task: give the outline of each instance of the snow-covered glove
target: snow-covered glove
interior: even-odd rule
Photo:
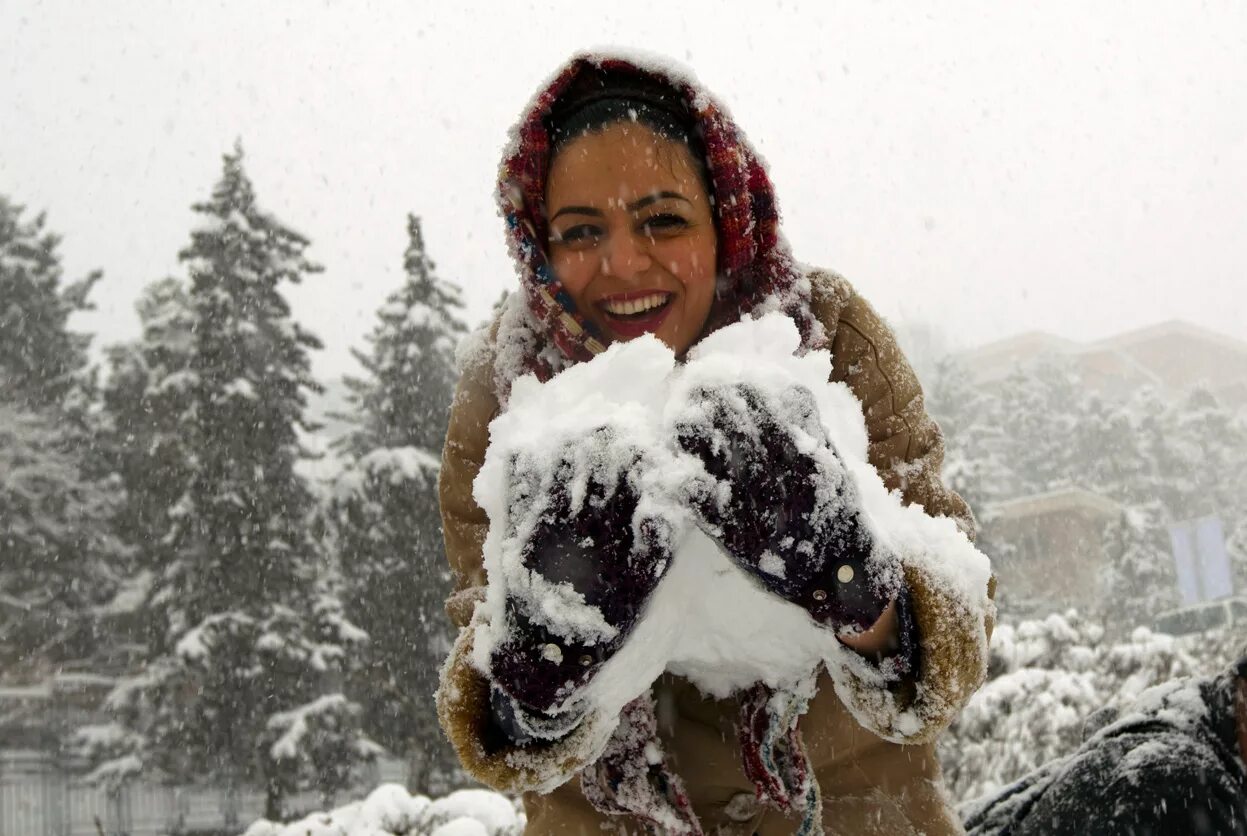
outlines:
[[[709,529],[735,561],[767,589],[806,609],[815,620],[836,630],[870,628],[901,589],[899,560],[876,542],[863,519],[856,489],[843,460],[823,430],[813,394],[803,386],[791,386],[773,397],[748,384],[694,389],[685,408],[676,416],[674,428],[678,445],[702,461],[712,486],[693,501]]]
[[[495,722],[516,742],[523,742],[523,734],[551,740],[572,729],[581,715],[576,703],[583,688],[623,644],[671,562],[672,522],[662,513],[663,503],[643,502],[646,458],[639,448],[620,442],[612,429],[600,428],[582,440],[565,445],[555,463],[517,454],[510,461],[512,535],[523,539],[519,557],[526,572],[521,588],[508,590],[506,608],[508,627],[505,639],[493,650],[490,661]]]

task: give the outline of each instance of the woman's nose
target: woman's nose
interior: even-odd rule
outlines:
[[[651,264],[651,257],[648,250],[648,239],[634,234],[618,234],[610,236],[607,249],[603,256],[603,272],[621,279],[630,279],[648,269]]]

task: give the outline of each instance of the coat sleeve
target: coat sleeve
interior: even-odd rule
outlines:
[[[446,552],[455,580],[455,591],[446,602],[447,615],[461,631],[443,667],[436,697],[439,721],[465,769],[479,781],[503,792],[549,791],[589,761],[614,728],[609,719],[591,714],[567,737],[556,742],[516,746],[494,725],[490,705],[490,685],[487,677],[472,664],[472,651],[475,629],[473,618],[477,602],[483,601],[486,579],[483,563],[483,547],[489,526],[488,516],[473,498],[473,483],[483,463],[489,440],[489,425],[501,410],[493,388],[494,353],[488,340],[466,362],[452,405],[439,480],[439,495]]]
[[[465,365],[453,399],[439,478],[439,498],[446,555],[454,576],[455,590],[446,605],[447,612],[455,626],[464,627],[469,623],[476,601],[482,599],[486,581],[482,551],[489,523],[486,513],[473,499],[473,483],[483,463],[489,439],[489,425],[499,411],[499,403],[492,390],[493,352],[487,342],[476,351]]]
[[[816,274],[813,281],[813,309],[826,331],[832,354],[832,380],[846,384],[862,405],[867,430],[869,459],[888,488],[899,492],[903,503],[921,505],[928,515],[949,517],[972,541],[977,527],[966,501],[943,484],[941,473],[945,447],[939,426],[926,412],[921,386],[889,327],[847,281],[832,274]],[[868,718],[871,731],[896,742],[917,743],[933,739],[952,719],[986,677],[988,643],[994,623],[994,578],[974,607],[955,600],[942,591],[946,586],[927,569],[905,564],[903,568],[920,649],[918,668],[900,688],[882,689],[850,671],[843,672],[847,687],[838,690],[858,718]]]

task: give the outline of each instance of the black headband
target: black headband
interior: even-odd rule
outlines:
[[[677,136],[690,138],[693,132],[694,120],[682,100],[674,89],[639,76],[616,73],[604,73],[580,79],[553,105],[545,121],[552,140],[556,144],[583,131],[585,126],[613,119],[636,118]]]
[[[688,128],[667,110],[654,107],[649,102],[636,99],[614,98],[596,98],[566,113],[563,118],[550,128],[552,146],[556,148],[572,138],[616,122],[635,122],[649,127],[661,136],[689,143],[691,138]]]

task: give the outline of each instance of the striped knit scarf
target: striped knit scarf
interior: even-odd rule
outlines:
[[[579,55],[557,72],[529,104],[513,133],[501,167],[497,198],[526,302],[520,316],[502,316],[496,341],[495,390],[504,405],[515,377],[530,373],[545,381],[569,365],[587,360],[604,351],[609,340],[579,310],[552,270],[545,251],[549,233],[543,195],[552,145],[546,121],[553,106],[602,71],[630,73],[672,89],[693,117],[705,149],[705,161],[713,191],[718,251],[716,301],[705,334],[745,317],[782,310],[796,321],[806,350],[823,347],[823,330],[809,308],[809,285],[780,234],[778,210],[771,181],[761,161],[724,109],[699,87],[691,75],[645,58]],[[647,695],[628,705],[604,754],[582,773],[582,786],[589,801],[603,813],[634,816],[661,833],[693,835],[703,833],[680,781],[662,757],[652,699]],[[813,689],[806,684],[776,690],[760,684],[741,696],[737,727],[745,775],[755,784],[758,800],[802,819],[799,834],[821,834],[819,790],[810,771],[797,721],[805,710]]]

